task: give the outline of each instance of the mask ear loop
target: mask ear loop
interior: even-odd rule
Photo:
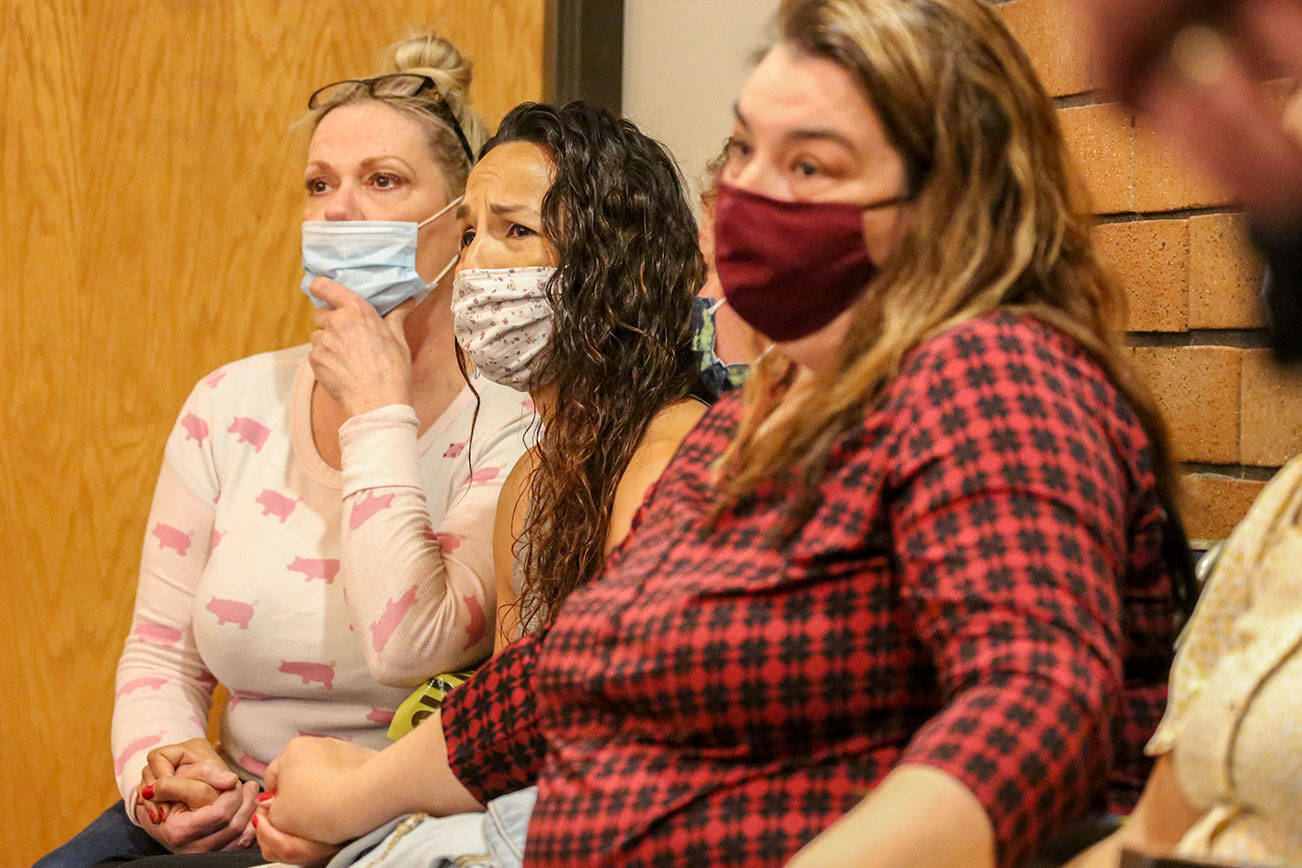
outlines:
[[[706,309],[706,313],[712,316],[726,303],[726,297],[721,296],[717,301],[712,304]]]
[[[455,198],[437,212],[424,220],[417,223],[418,229],[442,216],[462,202],[464,198],[464,194]],[[459,255],[454,255],[433,280],[426,285],[426,290],[432,290],[459,261]]]
[[[453,199],[443,208],[429,217],[417,223],[418,229],[442,216],[462,202],[464,198],[464,194]]]

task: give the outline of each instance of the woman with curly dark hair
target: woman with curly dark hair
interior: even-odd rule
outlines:
[[[631,529],[634,514],[681,442],[707,409],[691,338],[693,298],[706,277],[695,225],[676,166],[661,145],[607,112],[578,102],[561,107],[526,102],[510,112],[481,152],[457,213],[462,248],[450,306],[458,344],[480,377],[529,393],[542,425],[537,445],[521,458],[503,484],[493,536],[499,612],[497,649],[548,621],[565,597],[592,577]],[[268,818],[273,799],[263,802],[258,835],[265,856],[283,861],[312,861],[335,848],[287,835]],[[342,751],[358,761],[374,752],[336,740],[298,739],[295,756]],[[439,845],[455,848],[458,836],[440,826]],[[311,819],[294,830],[312,836]]]
[[[557,107],[526,102],[509,113],[485,148],[460,210],[462,256],[452,302],[458,340],[477,369],[491,380],[530,392],[543,422],[540,440],[508,476],[500,498],[495,543],[499,614],[498,649],[528,628],[543,623],[570,592],[587,581],[628,533],[635,510],[681,440],[704,412],[700,381],[692,348],[692,298],[706,278],[695,226],[677,170],[663,148],[630,123],[579,102]]]

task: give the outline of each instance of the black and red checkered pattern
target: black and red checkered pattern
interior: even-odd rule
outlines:
[[[791,483],[778,479],[726,514],[712,532],[703,527],[713,496],[709,470],[734,431],[741,407],[728,395],[687,439],[600,579],[572,595],[545,634],[528,638],[486,666],[447,702],[443,717],[453,769],[481,799],[538,780],[541,792],[528,834],[528,864],[780,864],[903,762],[936,766],[964,782],[985,806],[996,830],[1001,865],[1014,865],[1047,834],[1100,799],[1110,773],[1141,783],[1140,749],[1161,715],[1173,630],[1170,580],[1159,553],[1164,528],[1145,435],[1131,410],[1082,350],[1036,320],[996,313],[956,327],[915,350],[881,404],[834,446],[814,517],[783,547],[773,535],[795,499]]]

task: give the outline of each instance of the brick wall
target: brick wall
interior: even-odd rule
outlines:
[[[1101,253],[1125,289],[1129,306],[1127,330],[1134,361],[1153,389],[1165,413],[1183,469],[1185,519],[1190,538],[1202,544],[1226,536],[1276,469],[1302,448],[1302,374],[1282,372],[1271,364],[1256,298],[1262,269],[1245,240],[1243,224],[1228,195],[1188,165],[1175,147],[1097,89],[1085,30],[1067,0],[992,0],[1026,50],[1050,95],[1055,99],[1067,142],[1084,173],[1098,218],[1097,241]]]

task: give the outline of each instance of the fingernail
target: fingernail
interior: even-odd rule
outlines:
[[[141,798],[148,800],[154,797],[155,790],[154,785],[150,784],[143,787],[140,792]]]
[[[263,803],[269,801],[275,797],[275,791],[271,791],[269,792],[263,792],[258,794],[257,797],[258,802]]]
[[[255,829],[257,828],[259,821],[259,815],[255,813],[252,816],[252,823]]]

